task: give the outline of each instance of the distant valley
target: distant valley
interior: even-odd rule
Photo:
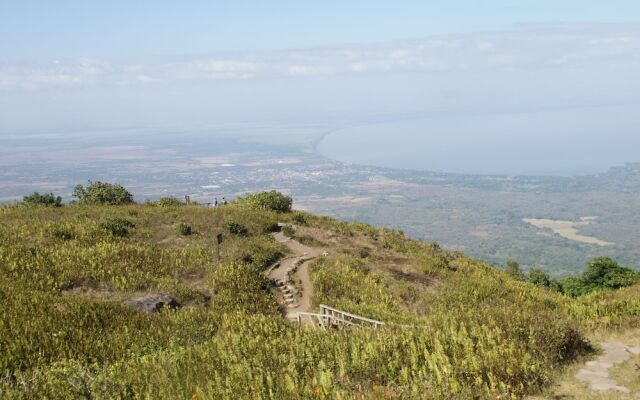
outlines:
[[[454,174],[364,166],[333,161],[314,151],[313,142],[336,127],[330,125],[274,127],[226,127],[190,132],[140,132],[106,136],[55,136],[14,138],[0,137],[0,201],[11,202],[32,191],[52,191],[69,199],[74,185],[90,179],[116,181],[133,190],[139,201],[167,196],[181,197],[185,195],[204,203],[223,196],[230,198],[249,192],[272,188],[294,195],[296,207],[347,220],[360,220],[376,225],[400,229],[420,240],[433,241],[500,266],[511,260],[517,260],[526,268],[541,267],[558,277],[582,271],[587,261],[598,256],[609,256],[632,268],[640,268],[640,212],[640,163],[612,168],[606,173],[576,177],[518,177]],[[580,222],[584,216],[598,216],[597,221]],[[276,131],[280,141],[274,142],[270,133]],[[567,230],[575,229],[574,237],[567,237]],[[548,226],[546,221],[557,221],[558,226]]]

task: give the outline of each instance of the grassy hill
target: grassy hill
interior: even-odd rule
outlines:
[[[437,244],[413,241],[400,232],[300,213],[280,213],[234,204],[214,209],[195,206],[130,205],[120,206],[29,207],[18,205],[0,207],[0,397],[13,399],[54,398],[190,399],[397,398],[516,398],[545,390],[563,367],[591,349],[586,337],[595,331],[622,330],[640,327],[640,287],[572,299],[516,280],[482,262],[440,248]],[[283,319],[274,288],[262,273],[288,251],[270,236],[280,222],[292,225],[288,232],[301,242],[329,248],[329,255],[315,260],[311,266],[314,305],[324,304],[383,321],[414,325],[414,328],[389,325],[376,330],[348,329],[326,332],[296,326]],[[179,309],[147,314],[126,306],[129,299],[156,292],[169,293],[183,306]],[[225,236],[218,263],[214,238],[221,231]]]

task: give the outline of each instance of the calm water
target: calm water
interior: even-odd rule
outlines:
[[[610,108],[590,108],[515,114],[454,117],[440,117],[373,124],[344,129],[325,137],[318,145],[319,152],[328,157],[345,162],[395,168],[405,168],[460,173],[514,175],[579,175],[603,172],[612,166],[640,161],[640,105]]]

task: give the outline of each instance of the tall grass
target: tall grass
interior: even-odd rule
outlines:
[[[550,382],[553,370],[585,349],[584,330],[638,327],[640,312],[638,287],[573,299],[514,280],[480,262],[430,244],[411,241],[400,232],[341,222],[304,213],[288,215],[230,205],[213,210],[191,206],[130,205],[126,206],[79,206],[56,208],[13,206],[0,208],[0,398],[241,399],[376,399],[380,398],[477,399],[518,398],[541,389]],[[371,240],[367,257],[342,253],[315,261],[311,266],[315,303],[324,303],[377,319],[417,326],[405,329],[391,324],[377,330],[342,330],[323,332],[295,326],[282,319],[274,292],[262,272],[286,251],[268,235],[277,222],[304,223],[306,227],[349,238],[362,237]],[[148,315],[126,307],[125,300],[150,291],[167,292],[185,306]],[[386,258],[409,262],[422,282],[400,281],[380,260]],[[100,225],[118,218],[132,222],[124,236],[113,235]],[[229,220],[246,227],[246,235],[227,235],[225,228]],[[218,263],[214,238],[217,233],[226,233]],[[193,234],[185,236],[175,230],[178,223],[191,225]]]

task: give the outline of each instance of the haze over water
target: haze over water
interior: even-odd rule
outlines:
[[[635,105],[603,108],[592,108],[499,114],[442,116],[436,115],[426,118],[379,123],[342,129],[324,138],[318,145],[318,151],[327,157],[344,162],[376,166],[470,174],[515,175],[553,175],[560,176],[583,175],[606,172],[610,167],[640,161],[640,107]]]

